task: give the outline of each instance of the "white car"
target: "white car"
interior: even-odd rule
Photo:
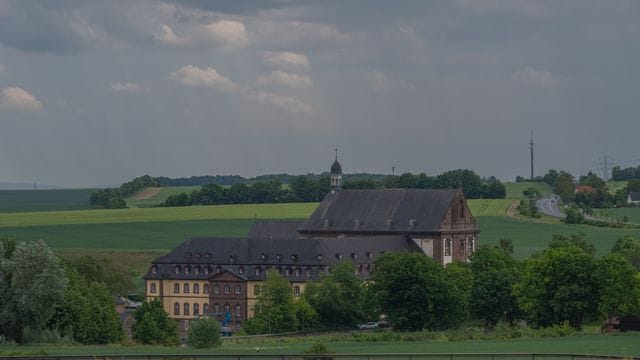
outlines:
[[[361,330],[368,330],[377,329],[379,326],[377,322],[369,322],[367,323],[358,325],[358,329]]]

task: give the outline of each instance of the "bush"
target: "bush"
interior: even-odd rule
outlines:
[[[187,338],[187,343],[190,347],[197,348],[211,348],[220,346],[222,342],[220,337],[221,331],[221,327],[218,321],[214,319],[206,317],[202,317],[191,322]]]
[[[305,350],[305,355],[319,355],[330,354],[327,347],[323,343],[319,342],[315,342],[309,349]],[[316,357],[305,357],[305,359],[314,360],[329,360],[333,359],[333,357],[327,356],[320,356]]]

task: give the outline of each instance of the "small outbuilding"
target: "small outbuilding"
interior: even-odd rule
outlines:
[[[627,203],[629,204],[640,205],[640,192],[629,192],[628,198],[627,199]]]
[[[619,317],[615,316],[605,320],[602,327],[602,331],[607,333],[616,332],[636,331],[640,331],[640,316],[630,315]]]

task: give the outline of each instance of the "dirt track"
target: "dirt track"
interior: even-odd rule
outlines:
[[[132,199],[137,200],[143,200],[148,199],[154,196],[159,193],[162,189],[162,187],[148,187],[133,196]]]

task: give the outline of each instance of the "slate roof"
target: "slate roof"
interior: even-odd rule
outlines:
[[[248,238],[280,238],[295,237],[298,235],[297,228],[304,222],[303,220],[297,221],[293,221],[289,220],[285,221],[275,220],[261,220],[254,223],[248,235]]]
[[[330,171],[331,174],[337,174],[335,175],[342,174],[342,169],[341,165],[336,158],[336,159],[331,166]]]
[[[631,200],[632,201],[640,201],[640,192],[631,192],[630,191],[629,196]]]
[[[440,230],[440,225],[455,195],[460,189],[437,190],[417,189],[378,189],[374,190],[344,190],[328,194],[323,200],[308,220],[297,229],[302,234],[343,233],[407,233],[436,232]]]
[[[239,267],[244,267],[244,276],[248,279],[264,279],[264,272],[260,275],[255,275],[255,266],[276,268],[280,266],[300,267],[302,268],[332,265],[342,260],[349,260],[361,264],[373,263],[377,256],[385,252],[397,252],[420,251],[411,239],[402,235],[379,235],[377,236],[355,236],[346,238],[336,237],[284,238],[189,238],[166,255],[158,258],[152,263],[152,267],[143,278],[148,279],[207,279],[216,275],[214,269],[218,266],[239,275]],[[192,269],[186,275],[183,270],[186,265]],[[204,266],[210,266],[209,275],[204,272]],[[180,266],[180,272],[176,274],[175,265]],[[196,275],[194,266],[199,266],[200,270]],[[357,256],[354,260],[353,253]],[[151,270],[155,267],[156,271]]]

